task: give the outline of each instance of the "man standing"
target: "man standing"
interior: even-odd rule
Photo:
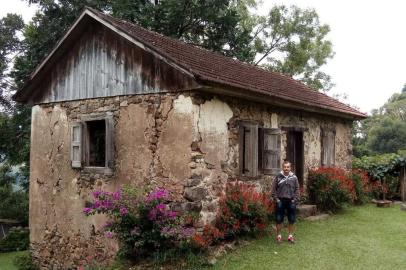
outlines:
[[[282,237],[281,233],[282,225],[284,218],[286,212],[289,223],[288,228],[289,237],[288,235],[288,240],[290,243],[294,243],[294,239],[293,234],[294,230],[294,226],[296,215],[296,205],[299,201],[300,197],[299,188],[299,184],[297,176],[291,171],[291,163],[287,161],[283,161],[283,169],[274,179],[272,187],[272,196],[276,203],[276,216],[277,242],[280,243],[282,242]]]

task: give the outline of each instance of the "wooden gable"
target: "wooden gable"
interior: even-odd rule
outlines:
[[[34,90],[33,95],[30,99],[31,103],[45,103],[114,96],[190,90],[199,87],[193,77],[184,73],[163,59],[139,46],[135,45],[123,37],[114,32],[103,25],[96,22],[88,23],[87,27],[78,38],[72,44],[71,48],[65,51],[58,60],[53,63],[43,80]]]

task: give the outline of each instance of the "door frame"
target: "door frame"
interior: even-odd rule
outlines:
[[[308,130],[307,128],[293,127],[283,127],[282,130],[284,130],[286,134],[286,143],[285,147],[286,159],[291,162],[294,167],[292,170],[298,178],[300,186],[303,187],[304,183],[304,162],[305,158],[304,153],[304,132]],[[292,135],[296,137],[295,141],[295,145],[293,147],[297,146],[299,148],[294,151],[296,154],[293,160],[289,160],[289,158],[292,159],[289,149],[293,146],[289,145],[292,141],[291,137]],[[299,164],[299,170],[297,167]]]

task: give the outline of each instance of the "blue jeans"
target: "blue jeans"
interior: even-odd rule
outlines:
[[[279,224],[283,223],[284,217],[286,213],[288,220],[289,224],[293,224],[295,223],[296,215],[296,203],[291,201],[293,200],[291,199],[287,199],[283,198],[279,200],[279,201],[276,205],[276,223]]]

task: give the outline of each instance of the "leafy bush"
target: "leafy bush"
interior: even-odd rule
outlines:
[[[356,192],[356,197],[354,201],[355,204],[362,204],[368,201],[372,195],[372,186],[369,178],[367,173],[364,171],[357,169],[353,169],[350,176],[354,184],[355,194]]]
[[[27,229],[13,228],[9,231],[9,232],[7,236],[3,239],[0,240],[0,252],[5,252],[16,251],[27,250],[29,247],[29,232]]]
[[[27,253],[18,256],[13,259],[13,264],[16,266],[17,270],[39,270],[39,268],[34,264],[32,259],[31,254]]]
[[[254,235],[258,233],[263,232],[269,223],[269,218],[274,209],[270,194],[257,191],[255,186],[245,183],[236,181],[227,183],[225,196],[220,199],[220,207],[217,219],[216,226],[219,230],[223,232],[225,238],[233,238],[237,236],[252,234]]]
[[[170,210],[169,204],[170,198],[169,192],[164,189],[157,189],[144,196],[139,196],[133,189],[121,189],[115,192],[97,191],[93,192],[93,196],[94,200],[91,205],[83,210],[86,215],[92,215],[98,213],[106,214],[109,218],[109,222],[104,227],[105,236],[109,238],[115,238],[119,240],[121,244],[121,254],[127,257],[137,257],[133,255],[158,256],[182,248],[188,243],[191,236],[195,233],[194,228],[186,225],[183,218],[177,212]]]
[[[385,154],[374,156],[364,156],[360,158],[353,158],[353,168],[361,169],[367,172],[371,179],[376,180],[384,180],[385,177],[390,176],[398,176],[401,167],[406,165],[406,154],[401,152],[398,154]]]
[[[205,226],[202,233],[197,233],[193,236],[192,241],[193,246],[201,250],[205,250],[210,246],[214,244],[216,244],[220,241],[224,239],[224,233],[214,226],[212,225],[205,225]]]
[[[389,198],[393,198],[397,196],[399,185],[399,178],[400,168],[406,165],[406,152],[399,151],[399,154],[386,154],[374,156],[365,156],[361,158],[353,158],[353,167],[364,170],[368,173],[371,182],[381,181],[378,183],[373,183],[373,187],[375,188],[373,193],[375,198],[380,198],[384,196]],[[378,187],[382,188],[379,191]]]
[[[346,204],[354,202],[357,198],[355,187],[353,181],[348,176],[345,170],[339,168],[325,167],[309,171],[308,186],[309,197],[312,202],[315,203],[320,210],[335,212],[339,211]]]
[[[193,243],[199,248],[204,249],[211,245],[215,244],[222,240],[234,239],[240,236],[254,236],[265,231],[270,221],[270,217],[274,210],[274,206],[270,198],[270,194],[257,191],[254,185],[249,184],[237,181],[227,183],[225,195],[220,200],[219,209],[214,226],[212,225],[206,225],[202,233],[193,235]]]

